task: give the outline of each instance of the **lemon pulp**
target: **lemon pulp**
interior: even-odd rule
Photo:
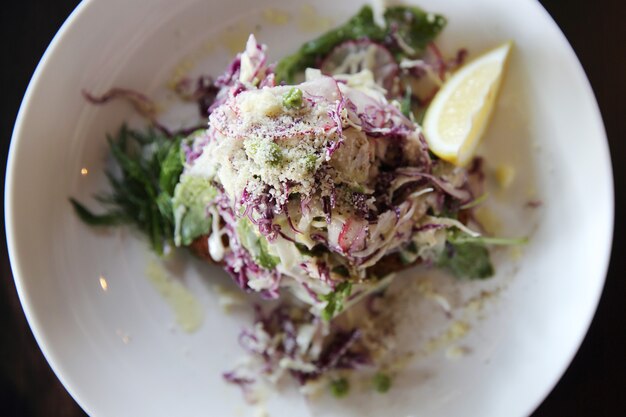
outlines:
[[[457,165],[464,165],[470,160],[489,120],[498,92],[505,66],[511,47],[510,42],[482,55],[463,67],[444,84],[435,97],[425,116],[424,123],[424,133],[427,141],[432,151],[441,158]]]

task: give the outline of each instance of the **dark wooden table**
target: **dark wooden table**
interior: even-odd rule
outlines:
[[[626,170],[626,9],[626,3],[616,0],[585,1],[581,0],[545,0],[541,2],[555,19],[573,46],[587,73],[599,102],[609,139],[614,169],[616,196],[616,222],[613,255],[606,285],[600,305],[590,330],[576,357],[561,381],[533,416],[626,416],[626,395],[623,391],[626,377],[626,275],[626,258],[622,252],[626,247],[626,230],[623,218]],[[0,302],[0,416],[79,416],[85,414],[67,393],[50,369],[33,338],[18,301],[7,255],[6,242],[3,238],[0,244],[1,279]],[[2,44],[0,133],[3,172],[6,166],[6,157],[13,125],[25,89],[39,59],[57,30],[78,2],[74,0],[39,1],[5,2],[0,13],[0,37]]]

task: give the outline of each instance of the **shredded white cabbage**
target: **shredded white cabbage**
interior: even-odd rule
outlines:
[[[473,237],[477,237],[481,235],[480,233],[473,230],[469,228],[459,221],[455,219],[440,217],[432,217],[428,216],[430,217],[424,219],[424,224],[435,224],[444,226],[449,227],[455,227],[467,234]]]

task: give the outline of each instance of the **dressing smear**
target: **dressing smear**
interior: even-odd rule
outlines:
[[[288,13],[279,9],[269,8],[263,11],[263,18],[269,23],[275,25],[284,25],[288,23],[291,17]]]
[[[298,28],[303,32],[314,32],[327,31],[333,27],[333,20],[329,17],[324,16],[318,13],[314,7],[310,5],[303,5],[301,9],[300,17],[298,21]]]
[[[157,261],[151,260],[146,267],[146,274],[149,280],[155,288],[170,306],[174,312],[176,321],[182,330],[189,333],[195,332],[202,324],[204,320],[204,316],[202,308],[199,302],[189,290],[184,287],[181,283],[169,276],[163,268]]]

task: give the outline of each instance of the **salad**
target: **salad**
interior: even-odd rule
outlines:
[[[451,163],[433,153],[419,123],[438,89],[465,60],[464,49],[447,61],[432,41],[445,26],[445,18],[414,7],[398,6],[385,9],[382,25],[377,24],[371,8],[367,5],[343,25],[303,45],[299,50],[274,64],[268,61],[265,47],[251,34],[245,48],[219,77],[182,81],[175,89],[183,99],[196,101],[207,122],[175,133],[160,123],[153,102],[138,92],[117,88],[100,97],[85,92],[86,99],[97,104],[119,97],[129,100],[151,123],[145,132],[122,127],[116,137],[108,138],[113,156],[120,168],[121,176],[109,175],[112,192],[98,198],[110,210],[97,215],[72,198],[77,215],[88,224],[102,226],[133,224],[148,235],[153,249],[161,255],[174,248],[186,248],[207,261],[220,264],[244,292],[259,293],[259,299],[281,300],[271,308],[258,307],[254,325],[240,335],[240,343],[252,359],[224,374],[226,381],[240,385],[248,396],[259,379],[275,381],[287,373],[305,386],[327,378],[335,396],[345,395],[349,386],[344,370],[374,368],[374,388],[384,393],[392,384],[379,359],[385,355],[372,332],[362,326],[344,323],[343,312],[363,308],[365,317],[377,314],[376,308],[396,272],[417,264],[444,269],[462,279],[485,279],[494,273],[487,246],[520,241],[483,237],[472,210],[485,199],[482,159],[474,158],[465,165]]]

